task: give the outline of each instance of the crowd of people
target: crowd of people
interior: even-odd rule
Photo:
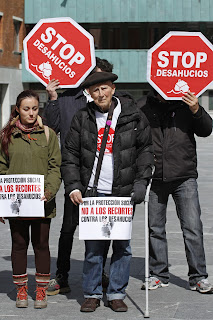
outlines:
[[[169,196],[173,197],[183,236],[188,267],[189,284],[190,290],[196,290],[200,293],[213,293],[213,288],[208,279],[203,241],[203,231],[197,184],[197,161],[195,135],[206,138],[212,131],[212,119],[199,104],[196,96],[190,92],[183,94],[182,101],[166,101],[154,90],[145,98],[135,101],[130,94],[116,90],[115,82],[119,77],[113,73],[113,66],[107,60],[96,58],[96,67],[78,89],[70,89],[58,96],[57,89],[61,88],[59,81],[53,78],[46,87],[49,97],[43,115],[43,120],[39,115],[39,97],[33,90],[26,90],[18,95],[16,105],[7,124],[1,131],[0,175],[11,174],[37,174],[44,175],[44,194],[41,200],[44,201],[45,217],[39,218],[8,218],[11,232],[12,246],[11,258],[12,262],[13,280],[17,290],[16,307],[25,309],[28,305],[27,251],[30,239],[29,232],[31,227],[31,239],[35,255],[36,276],[36,289],[35,308],[45,308],[47,304],[47,296],[70,292],[68,280],[70,268],[70,259],[75,231],[79,221],[78,205],[83,202],[82,197],[94,194],[98,197],[130,197],[135,206],[144,201],[147,185],[152,177],[149,204],[149,257],[150,275],[147,289],[151,290],[169,286],[168,252],[166,234],[166,213]],[[109,307],[116,312],[125,312],[129,309],[124,301],[128,284],[131,259],[131,249],[130,240],[113,240],[109,276],[104,269],[111,240],[85,240],[85,257],[83,267],[83,292],[85,300],[79,309],[83,312],[94,312],[99,305],[105,289]],[[50,280],[50,253],[48,244],[51,219],[56,215],[55,196],[63,178],[65,188],[63,221],[59,238],[56,275]],[[113,146],[105,152],[103,137],[100,150],[97,149],[97,137],[100,130],[104,131],[103,136],[112,135]],[[60,132],[60,151],[57,136]],[[5,223],[5,218],[0,218],[1,222]],[[145,289],[144,282],[141,289]]]

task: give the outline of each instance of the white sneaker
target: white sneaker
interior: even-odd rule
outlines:
[[[201,293],[208,293],[213,292],[213,288],[211,284],[209,283],[208,279],[203,279],[199,281],[194,285],[190,285],[190,290],[195,291],[197,291]]]
[[[150,290],[154,290],[161,287],[168,287],[169,285],[169,283],[164,283],[156,277],[152,276],[150,278],[149,276],[148,283],[148,289]],[[141,289],[144,290],[145,290],[145,283],[143,283]]]

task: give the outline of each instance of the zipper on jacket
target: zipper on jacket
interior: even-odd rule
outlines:
[[[176,132],[176,127],[175,116],[175,112],[173,111],[171,116],[173,120],[174,131],[175,130]]]

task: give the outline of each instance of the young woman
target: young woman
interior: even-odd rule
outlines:
[[[42,197],[45,207],[45,218],[9,218],[12,242],[12,250],[11,254],[13,274],[13,280],[17,290],[16,307],[21,308],[28,307],[27,288],[28,277],[27,274],[27,251],[29,243],[29,230],[31,226],[31,240],[35,255],[36,275],[36,299],[34,305],[35,308],[45,308],[47,304],[46,290],[49,282],[50,271],[49,233],[51,218],[56,215],[55,196],[60,186],[61,180],[60,171],[61,155],[56,134],[50,129],[42,124],[41,118],[38,114],[39,108],[39,98],[37,94],[29,89],[20,93],[17,98],[15,110],[11,113],[10,119],[7,124],[0,132],[0,174],[39,174],[44,175],[44,196]],[[5,223],[3,218],[0,218],[1,222]]]

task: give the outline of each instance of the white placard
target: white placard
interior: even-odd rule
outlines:
[[[79,240],[127,240],[131,239],[133,208],[130,197],[93,197],[89,198],[83,198],[83,204],[79,205]]]
[[[20,174],[16,175],[0,175],[0,217],[44,217],[44,201],[41,201],[41,198],[44,194],[44,176],[35,174]]]

